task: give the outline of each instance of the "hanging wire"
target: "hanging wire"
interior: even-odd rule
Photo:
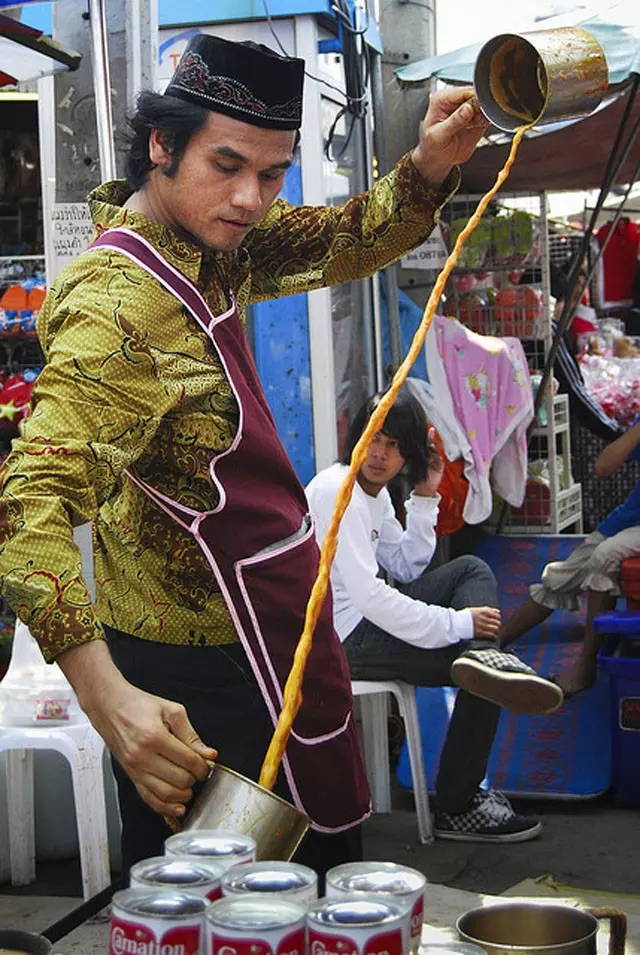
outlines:
[[[271,14],[268,8],[267,0],[262,0],[262,2],[269,29],[277,44],[282,54],[289,58],[292,54],[287,52],[282,43],[274,28]],[[341,88],[329,82],[323,78],[310,73],[306,68],[304,72],[308,78],[325,86],[336,92],[343,98],[345,98],[345,93]]]
[[[352,138],[356,123],[366,115],[368,104],[368,96],[367,92],[370,72],[370,54],[364,36],[369,27],[369,15],[367,10],[364,11],[364,23],[359,26],[356,22],[356,12],[352,15],[348,0],[332,0],[331,9],[336,17],[343,58],[345,81],[345,90],[305,70],[306,76],[339,94],[344,101],[333,121],[324,144],[324,153],[330,161],[337,161],[346,153]],[[261,0],[269,29],[281,53],[286,56],[290,55],[284,47],[274,27],[267,0]],[[338,124],[348,114],[350,118],[348,130],[339,150],[336,154],[333,148]]]
[[[359,27],[356,22],[356,11],[352,15],[348,0],[333,0],[331,8],[336,16],[343,55],[346,95],[346,103],[337,114],[330,128],[324,147],[325,154],[330,161],[337,161],[345,154],[349,146],[357,122],[366,116],[368,105],[368,87],[370,71],[370,54],[364,36],[369,27],[369,11],[365,11],[364,23]],[[349,128],[338,153],[334,154],[333,145],[336,131],[339,121],[348,114],[350,118]]]

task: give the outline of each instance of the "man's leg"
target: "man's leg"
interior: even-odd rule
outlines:
[[[502,651],[496,641],[484,639],[470,642],[452,665],[452,677],[455,684],[471,693],[518,713],[535,714],[553,711],[561,705],[563,697],[559,688],[552,682],[539,676],[534,670],[511,653]],[[410,585],[402,588],[409,595],[426,603],[437,604],[458,609],[482,606],[499,607],[496,579],[487,564],[476,556],[463,556],[431,572],[427,571]]]
[[[509,619],[502,624],[498,636],[498,643],[503,648],[507,647],[531,629],[544,621],[553,613],[553,609],[537,603],[530,597],[524,602]]]
[[[399,585],[399,589],[413,598],[425,603],[448,607],[458,610],[476,606],[499,607],[497,583],[491,570],[482,559],[469,555],[457,558],[432,570],[429,569],[414,581],[406,585]]]
[[[505,648],[546,619],[557,609],[579,610],[578,595],[585,590],[585,575],[589,559],[595,549],[604,538],[599,532],[592,532],[570,555],[566,560],[551,562],[544,567],[540,583],[530,586],[530,596],[501,627],[498,636],[499,645]]]
[[[590,688],[595,683],[597,676],[597,656],[602,640],[601,635],[595,632],[593,625],[594,618],[599,614],[606,611],[615,609],[618,598],[607,593],[587,590],[587,617],[585,628],[583,646],[581,653],[574,665],[558,675],[558,683],[567,697],[571,696]]]
[[[459,690],[451,718],[440,762],[436,786],[437,807],[443,811],[458,813],[467,809],[484,777],[500,714],[499,706]],[[414,686],[453,686],[450,673],[452,663],[466,648],[465,643],[434,649],[426,649],[415,647],[390,635],[364,619],[345,642],[344,646],[353,680],[400,680]]]
[[[108,641],[115,663],[130,681],[148,692],[183,703],[200,737],[219,750],[221,763],[256,781],[274,729],[242,646],[238,644],[216,647],[175,646],[144,641],[106,628]],[[123,827],[122,838],[123,876],[127,882],[130,866],[141,859],[163,854],[164,841],[171,832],[162,819],[142,800],[130,779],[118,765],[114,763]],[[360,827],[354,827],[342,833],[330,834],[310,832],[303,841],[295,857],[306,862],[321,875],[331,866],[361,858]],[[282,771],[273,790],[286,799],[293,801]]]
[[[506,842],[521,842],[535,837],[541,830],[539,822],[516,815],[506,799],[499,793],[481,791],[479,787],[486,773],[489,754],[495,737],[500,711],[497,705],[459,689],[451,718],[436,780],[435,823],[436,834],[441,838],[469,841]],[[431,650],[414,647],[391,636],[367,621],[362,621],[344,644],[353,679],[388,680],[394,679],[420,686],[451,686],[451,663],[467,649],[465,643]]]
[[[587,612],[582,651],[576,663],[570,668],[559,675],[558,682],[566,694],[574,695],[591,687],[595,682],[597,675],[597,656],[602,640],[600,635],[594,630],[594,618],[601,613],[615,608],[620,591],[620,565],[624,559],[640,554],[640,528],[634,527],[622,531],[610,538],[603,538],[593,551],[586,566],[584,580],[588,595]]]
[[[141,640],[106,628],[107,639],[115,663],[128,680],[145,691],[182,703],[186,707],[191,721],[201,738],[219,750],[221,762],[240,773],[256,778],[271,735],[271,724],[240,644],[216,647],[176,646]],[[123,877],[127,877],[132,864],[147,857],[164,854],[164,841],[171,832],[160,816],[143,801],[126,773],[114,762],[123,827],[122,833]]]

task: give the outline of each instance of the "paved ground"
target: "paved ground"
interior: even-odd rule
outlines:
[[[397,788],[394,793],[394,811],[390,815],[373,817],[365,826],[366,857],[407,863],[423,871],[432,887],[427,889],[425,917],[431,927],[424,930],[452,938],[456,917],[483,902],[485,896],[499,895],[520,882],[550,873],[557,883],[619,894],[640,894],[640,810],[617,808],[609,798],[576,802],[516,802],[518,811],[539,816],[545,825],[541,838],[519,845],[484,845],[437,841],[431,846],[419,846],[411,796]],[[0,885],[0,926],[41,931],[79,902],[80,876],[77,859],[39,864],[36,883],[20,889]],[[56,945],[58,955],[105,955],[108,944],[108,923],[105,915],[84,925]],[[640,916],[630,920],[626,955],[640,955]],[[606,928],[599,935],[598,955],[605,955],[607,948]],[[617,900],[618,906],[631,914],[637,905],[627,908]]]
[[[419,846],[411,796],[397,788],[393,793],[394,810],[392,814],[372,817],[365,825],[365,850],[367,858],[403,862],[422,870],[429,881],[472,892],[499,894],[523,880],[550,873],[558,883],[617,893],[640,894],[640,808],[618,808],[608,796],[586,801],[513,801],[518,811],[540,817],[544,826],[542,835],[532,842],[514,845],[491,845],[437,841],[431,846]],[[25,888],[13,889],[8,885],[0,886],[0,894],[71,896],[80,894],[80,874],[77,859],[38,864],[37,882]]]
[[[617,807],[608,796],[586,801],[512,801],[520,813],[539,816],[543,823],[543,833],[538,839],[518,845],[490,845],[437,841],[431,846],[416,845],[415,817],[411,809],[411,796],[398,790],[394,795],[394,812],[389,816],[375,816],[367,823],[365,834],[366,856],[405,862],[423,870],[429,881],[473,892],[498,894],[527,878],[535,878],[550,872],[558,883],[619,893],[640,893],[640,807],[633,809]]]

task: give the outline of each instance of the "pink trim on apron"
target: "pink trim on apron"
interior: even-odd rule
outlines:
[[[318,551],[304,493],[280,440],[234,303],[225,313],[214,317],[197,288],[161,256],[152,245],[130,230],[118,228],[104,233],[91,245],[121,253],[153,276],[190,311],[215,348],[237,401],[239,420],[237,433],[229,449],[211,458],[210,475],[220,497],[216,507],[201,513],[174,501],[130,470],[124,472],[152,501],[195,538],[210,566],[248,658],[274,727],[281,709],[283,689],[303,625],[307,601],[317,572]],[[369,793],[354,720],[348,666],[332,622],[331,599],[327,599],[320,615],[303,685],[303,704],[296,719],[282,766],[295,804],[312,818],[315,830],[337,833],[361,822],[370,812]]]

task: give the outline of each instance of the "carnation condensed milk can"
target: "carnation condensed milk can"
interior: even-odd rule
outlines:
[[[363,893],[390,896],[399,904],[405,906],[409,913],[410,921],[410,952],[414,955],[418,952],[422,931],[426,877],[416,869],[389,862],[355,862],[341,865],[329,870],[326,877],[326,893],[328,898],[340,897],[346,894],[356,894]]]
[[[407,908],[394,900],[380,895],[367,894],[323,899],[310,907],[307,916],[307,950],[310,955],[406,955],[409,949],[409,931],[410,917]]]
[[[225,897],[211,904],[206,911],[206,955],[306,955],[305,918],[305,909],[295,902],[274,896],[247,895]]]
[[[267,895],[276,895],[293,900],[303,905],[308,905],[316,901],[318,896],[318,877],[314,870],[306,866],[290,862],[276,861],[272,862],[262,861],[249,864],[234,866],[227,871],[222,878],[221,888],[223,896],[239,896],[251,893],[263,893]]]
[[[179,891],[192,892],[205,898],[210,901],[214,901],[222,896],[221,880],[227,868],[224,864],[205,857],[199,859],[195,857],[161,856],[150,858],[137,863],[130,869],[130,888],[143,888],[149,890],[161,888],[173,888]]]
[[[200,955],[203,935],[206,900],[194,894],[165,890],[127,889],[113,895],[110,934],[109,955]]]
[[[190,856],[202,858],[206,857],[221,863],[225,869],[240,863],[247,863],[255,861],[256,841],[250,836],[215,830],[201,830],[199,831],[187,831],[170,836],[165,840],[165,854],[171,856]]]

